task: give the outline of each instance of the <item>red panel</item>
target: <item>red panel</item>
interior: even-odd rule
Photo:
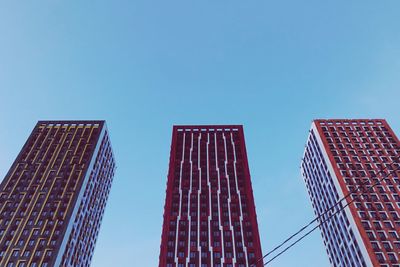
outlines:
[[[200,266],[200,262],[210,267],[220,262],[223,255],[225,260],[223,266],[231,264],[236,260],[235,266],[242,264],[247,267],[262,256],[261,248],[247,158],[242,125],[199,126],[174,126],[173,130],[167,187],[159,266],[164,267],[178,263]],[[236,155],[237,160],[235,165],[234,159]],[[262,266],[261,262],[256,266]]]
[[[353,184],[353,180],[362,182],[362,177],[370,177],[371,186],[374,182],[374,178],[380,179],[385,176],[395,185],[394,175],[387,170],[383,174],[379,175],[381,170],[376,166],[384,166],[393,162],[389,161],[384,161],[393,154],[398,159],[400,145],[399,141],[385,120],[375,120],[316,120],[315,122],[331,163],[333,167],[344,195],[349,194],[348,186],[358,187],[358,184]],[[391,217],[390,212],[387,208],[387,203],[391,203],[396,211],[400,212],[394,200],[383,201],[383,195],[387,195],[387,193],[378,192],[377,187],[374,187],[374,192],[365,193],[366,195],[377,194],[380,198],[376,201],[368,201],[360,199],[361,205],[366,206],[366,202],[373,202],[373,209],[369,210],[358,208],[355,204],[351,204],[349,207],[363,241],[366,247],[374,266],[379,266],[383,263],[389,263],[387,251],[383,249],[383,245],[382,241],[387,241],[391,242],[398,241],[389,236],[384,240],[370,240],[364,227],[362,221],[370,220],[373,229],[367,229],[374,232],[381,231],[387,232],[392,231],[400,232],[400,228],[395,219]],[[387,219],[367,217],[363,219],[359,216],[358,212],[365,212],[369,217],[368,212],[375,211],[379,214],[380,210],[375,207],[378,202],[382,204],[384,213],[385,212],[389,215]],[[387,259],[383,262],[379,262],[374,252],[380,252],[384,254]],[[392,221],[394,229],[385,228],[383,221]],[[373,248],[371,241],[380,243],[382,249],[378,250]],[[376,228],[372,225],[374,221],[382,222],[382,228]],[[388,144],[393,145],[395,148],[388,149],[384,146]],[[399,257],[398,250],[394,245],[393,248]],[[386,188],[386,182],[382,182],[382,186]],[[364,171],[366,175],[361,175],[361,171]],[[351,198],[347,198],[348,203]],[[345,177],[342,172],[346,173]]]

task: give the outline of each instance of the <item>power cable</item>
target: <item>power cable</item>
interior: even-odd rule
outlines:
[[[303,231],[315,222],[320,220],[324,216],[333,209],[337,207],[342,201],[346,199],[351,195],[358,192],[361,188],[364,192],[363,186],[364,186],[371,180],[368,180],[362,183],[339,200],[333,205],[315,218],[295,233],[293,234],[273,249],[255,262],[249,267],[257,266],[258,263],[271,254],[280,248],[285,244]],[[328,220],[330,219],[340,211],[352,203],[356,199],[354,199],[331,215],[325,220],[301,237],[275,256],[270,260],[265,263],[264,266],[273,260],[278,257],[301,240],[311,233],[320,226],[324,224]],[[400,164],[396,169],[390,170],[388,174],[380,179],[369,187],[368,190],[369,190],[378,185],[385,179],[395,171],[400,170]],[[387,165],[379,171],[376,175],[380,175],[383,172],[388,169],[388,167],[399,163],[394,161]],[[400,160],[400,157],[397,157],[396,160]]]
[[[348,206],[356,200],[359,198],[355,198],[349,202],[344,206],[342,207],[332,214],[326,219],[316,226],[309,231],[294,242],[287,247],[282,251],[272,258],[265,263],[264,262],[264,266],[271,262],[277,258],[292,247],[299,242],[304,238],[310,234],[318,228],[324,224],[337,214],[342,211]],[[388,176],[381,178],[379,181],[369,188],[367,189],[369,190],[379,184],[381,184],[379,183],[388,177]],[[400,169],[400,165],[397,169],[390,171],[392,172],[396,171]],[[364,189],[363,192],[365,192]]]

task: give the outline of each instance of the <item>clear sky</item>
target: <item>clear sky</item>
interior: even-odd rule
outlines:
[[[96,248],[92,267],[119,266],[157,267],[158,261],[172,124],[244,124],[245,134],[263,251],[269,250],[312,218],[313,212],[300,173],[299,166],[311,121],[316,118],[385,118],[400,136],[399,106],[400,88],[400,2],[396,0],[329,1],[311,0],[301,1],[287,0],[273,1],[213,0],[151,0],[75,1],[46,0],[42,1],[0,1],[0,179],[5,175],[36,122],[42,119],[107,119],[118,167]],[[324,267],[329,265],[319,232],[315,233],[273,263],[270,267]]]

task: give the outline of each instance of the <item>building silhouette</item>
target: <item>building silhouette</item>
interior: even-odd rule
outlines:
[[[400,267],[400,176],[399,166],[400,146],[399,140],[385,120],[375,119],[373,120],[315,120],[312,125],[301,165],[301,171],[316,215],[320,217],[319,222],[327,221],[320,226],[324,243],[332,266],[339,267],[359,266],[392,267]],[[342,198],[345,198],[328,213],[324,212]]]
[[[32,267],[61,266],[89,266],[91,261],[95,245],[115,170],[115,164],[107,129],[104,121],[39,121],[0,185],[0,266],[28,266]]]
[[[173,130],[167,186],[159,264],[160,267],[241,267],[250,266],[262,257],[258,228],[243,131],[243,126],[232,125],[226,126],[174,126]],[[263,266],[261,260],[254,266]]]

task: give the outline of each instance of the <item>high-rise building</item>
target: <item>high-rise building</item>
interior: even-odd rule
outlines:
[[[242,126],[232,125],[222,126],[174,126],[173,130],[167,186],[159,264],[160,267],[246,267],[256,262],[262,255],[255,208]],[[262,266],[261,260],[256,266]]]
[[[301,166],[302,173],[316,215],[321,216],[319,222],[327,221],[320,226],[324,243],[332,266],[339,267],[360,266],[389,267],[400,267],[400,261],[400,173],[399,168],[400,142],[385,120],[375,119],[373,120],[316,120],[312,124]],[[324,212],[338,202],[340,203],[329,212]]]
[[[0,185],[0,266],[10,267],[15,266],[43,267],[50,266],[89,266],[91,260],[115,170],[115,164],[107,129],[104,121],[39,121]]]

